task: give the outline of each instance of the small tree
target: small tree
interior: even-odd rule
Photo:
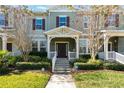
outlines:
[[[13,8],[14,16],[14,27],[16,30],[14,32],[15,40],[14,40],[16,45],[17,45],[18,48],[21,52],[25,62],[26,61],[28,60],[29,51],[30,53],[32,45],[31,38],[29,35],[30,28],[30,24],[29,23],[31,22],[29,22],[31,14],[31,11],[28,10],[27,7],[23,6],[18,6],[20,7]]]
[[[109,16],[113,15],[111,14],[117,11],[118,7],[119,6],[115,6],[111,5],[113,6],[92,6],[92,9],[90,13],[89,28],[88,30],[89,34],[88,32],[89,43],[89,47],[91,54],[91,59],[95,60],[96,55],[97,55],[99,50],[103,45],[104,40],[103,35],[102,31],[101,33],[100,31],[102,27],[105,29],[106,29],[106,25],[109,25],[105,23],[109,23],[107,22],[108,16]]]

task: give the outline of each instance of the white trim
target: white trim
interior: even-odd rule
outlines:
[[[55,41],[55,50],[57,54],[58,57],[58,48],[57,43],[66,43],[67,44],[66,49],[66,55],[68,58],[69,46],[69,42],[67,41]]]

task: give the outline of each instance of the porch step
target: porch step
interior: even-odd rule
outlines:
[[[57,58],[57,60],[55,66],[54,73],[70,73],[71,71],[70,64],[69,66],[69,61],[65,58]]]

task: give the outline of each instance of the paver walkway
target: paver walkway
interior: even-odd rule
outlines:
[[[50,79],[50,80],[47,85],[46,88],[76,88],[74,81],[71,74],[53,74]]]

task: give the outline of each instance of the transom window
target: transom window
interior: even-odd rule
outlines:
[[[42,28],[42,24],[43,26],[42,22],[43,24],[42,19],[36,19],[36,21],[35,26],[36,30],[41,30]]]
[[[60,16],[59,19],[59,26],[66,26],[67,24],[67,16]]]
[[[89,17],[87,16],[83,16],[83,26],[84,28],[88,28]]]

